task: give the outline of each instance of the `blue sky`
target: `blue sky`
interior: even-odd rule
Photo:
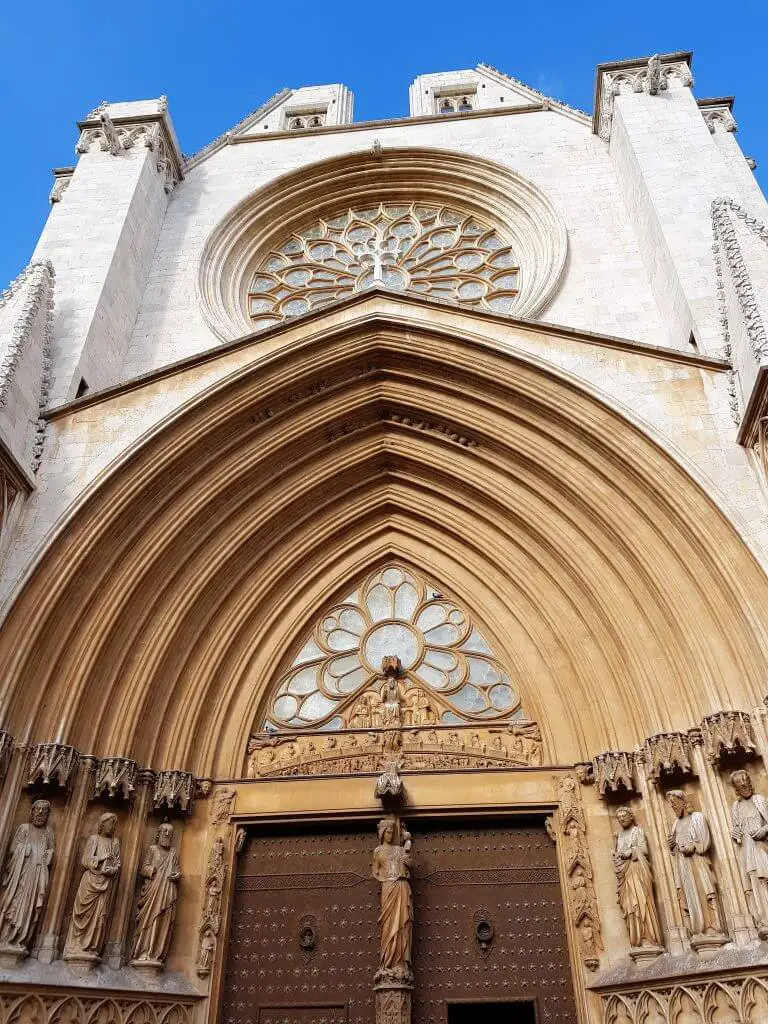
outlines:
[[[768,140],[766,131],[764,53],[768,30],[768,0],[734,0],[725,8],[712,0],[631,3],[626,0],[590,2],[487,0],[483,3],[425,2],[237,2],[166,4],[136,0],[131,3],[45,2],[5,5],[0,36],[0,96],[6,122],[2,135],[0,289],[24,267],[47,216],[52,167],[73,164],[77,121],[104,98],[113,101],[168,95],[170,111],[184,152],[191,153],[225,130],[281,87],[341,81],[354,91],[356,120],[407,115],[407,87],[416,74],[467,67],[483,60],[557,98],[591,112],[596,63],[680,49],[693,51],[697,97],[735,95],[741,149],[758,160],[758,178],[768,187]]]

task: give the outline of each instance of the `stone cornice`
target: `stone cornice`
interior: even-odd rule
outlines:
[[[218,359],[225,355],[292,331],[298,325],[309,324],[343,308],[362,305],[374,298],[387,298],[398,304],[442,308],[474,320],[496,323],[529,332],[546,333],[590,345],[624,351],[718,372],[728,371],[729,363],[723,359],[650,344],[616,336],[606,335],[543,321],[520,318],[476,310],[447,301],[421,295],[370,289],[325,305],[321,309],[297,316],[272,328],[248,334],[232,341],[223,343],[115,385],[93,392],[81,398],[48,409],[45,415],[46,421],[53,421],[80,409],[84,409]],[[384,321],[400,319],[375,310],[371,315]],[[429,329],[441,331],[432,324]]]
[[[599,64],[596,69],[595,96],[592,131],[605,141],[610,139],[614,99],[622,89],[654,95],[668,88],[668,79],[677,77],[683,86],[692,86],[693,79],[690,69],[692,58],[690,50]]]
[[[733,116],[732,112],[734,96],[726,97],[698,99],[697,104],[710,132],[713,133],[717,130],[727,132],[734,132],[738,130],[738,126]]]
[[[75,151],[78,155],[86,153],[96,146],[102,151],[110,152],[114,157],[140,143],[155,153],[158,171],[165,176],[165,189],[168,193],[184,176],[184,163],[165,109],[159,111],[123,116],[109,117],[108,107],[100,111],[95,111],[85,120],[76,122],[81,134]]]
[[[235,135],[243,132],[254,123],[266,116],[281,103],[289,98],[295,91],[287,87],[274,94],[263,104],[247,115],[229,129],[212,140],[193,154],[183,157],[185,171],[191,169],[215,152],[227,145]]]

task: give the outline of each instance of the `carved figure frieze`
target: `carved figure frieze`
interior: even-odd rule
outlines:
[[[143,880],[138,902],[132,951],[131,967],[155,973],[163,970],[170,945],[176,915],[180,870],[178,854],[173,846],[174,828],[170,823],[163,823],[157,830],[155,843],[149,846],[139,872]]]
[[[534,767],[542,764],[541,734],[536,723],[518,720],[504,726],[486,727],[436,725],[430,728],[347,730],[337,733],[262,733],[251,737],[248,746],[247,774],[249,778],[271,778],[284,776],[354,774],[381,774],[396,758],[400,772],[441,770]]]
[[[630,943],[630,956],[636,960],[652,958],[663,952],[662,932],[654,892],[654,881],[647,838],[643,829],[636,823],[633,811],[627,805],[617,808],[616,818],[621,829],[615,838],[614,851],[614,866],[617,882],[617,899],[629,933]]]
[[[192,774],[180,771],[160,771],[156,776],[153,797],[153,806],[156,811],[164,807],[170,809],[177,809],[190,813],[192,808],[193,797],[195,789],[195,779]]]
[[[99,819],[97,831],[86,840],[82,858],[83,872],[77,890],[64,951],[64,960],[86,965],[98,963],[103,948],[116,885],[121,867],[121,850],[119,840],[115,834],[118,819],[114,813],[104,813]]]
[[[637,787],[635,775],[635,762],[633,753],[624,751],[607,751],[596,756],[593,762],[595,784],[601,797],[609,793],[615,793],[623,791],[630,793],[635,792]]]
[[[29,822],[18,826],[11,843],[0,888],[0,964],[12,964],[27,956],[38,921],[45,906],[49,888],[49,877],[55,849],[55,836],[53,828],[49,826],[50,804],[47,800],[36,800],[31,806]]]
[[[707,821],[703,813],[693,810],[688,797],[683,790],[669,790],[665,796],[675,818],[667,841],[674,861],[675,883],[683,919],[694,949],[719,946],[726,942],[724,920],[718,894],[718,887],[711,861],[711,836]]]
[[[412,863],[412,843],[410,834],[400,818],[393,815],[381,820],[377,827],[378,842],[373,855],[372,874],[381,885],[380,940],[380,957],[379,968],[374,979],[375,983],[397,983],[407,985],[412,984],[412,947],[413,905],[410,881],[410,871]]]
[[[102,758],[96,767],[94,783],[94,797],[105,795],[113,798],[119,795],[126,800],[132,799],[135,793],[138,770],[137,764],[129,759],[120,757]]]
[[[768,939],[768,800],[761,794],[755,792],[751,777],[746,770],[732,772],[730,779],[737,797],[731,808],[732,829],[731,836],[739,850],[739,864],[743,888],[760,937]]]
[[[207,868],[204,881],[203,908],[198,940],[198,950],[196,960],[196,971],[199,977],[207,977],[212,969],[221,923],[223,893],[226,873],[225,850],[224,838],[217,836],[214,840],[209,854]]]
[[[690,740],[686,734],[677,732],[671,732],[654,735],[646,739],[643,748],[644,757],[647,776],[654,784],[658,784],[667,776],[677,773],[687,776],[693,774],[693,767]]]
[[[570,774],[562,777],[554,777],[559,804],[557,819],[557,836],[560,842],[568,902],[568,913],[577,935],[582,961],[589,970],[596,970],[599,965],[599,956],[602,951],[601,928],[586,830],[586,821],[576,778]]]
[[[722,711],[703,718],[701,725],[702,738],[705,754],[710,762],[719,765],[723,757],[739,752],[748,756],[754,755],[756,748],[756,744],[752,722],[749,714],[739,711]]]
[[[32,747],[28,753],[27,774],[27,785],[31,786],[39,782],[48,785],[53,783],[62,788],[67,787],[71,782],[78,763],[79,753],[71,746],[55,743],[43,743]]]

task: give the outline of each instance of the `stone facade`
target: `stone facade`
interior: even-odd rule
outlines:
[[[49,218],[30,264],[0,299],[0,531],[3,691],[0,851],[10,866],[0,891],[0,1011],[13,1021],[213,1021],[222,989],[233,869],[248,826],[262,818],[377,815],[382,801],[406,792],[410,813],[545,812],[556,843],[580,1024],[642,1024],[764,1019],[768,955],[760,828],[768,826],[766,671],[768,536],[765,507],[768,423],[768,207],[738,146],[732,98],[697,98],[687,52],[600,65],[592,118],[488,66],[417,77],[410,90],[410,117],[356,124],[351,93],[343,84],[284,89],[194,156],[182,156],[165,99],[101,105],[78,123],[75,167],[56,170]],[[456,643],[441,642],[449,664],[485,658],[484,694],[503,686],[485,719],[421,690],[411,668],[429,645],[429,629],[394,611],[404,649],[385,652],[387,683],[369,663],[364,700],[340,713],[341,739],[325,732],[334,704],[316,695],[316,718],[297,719],[289,682],[344,618],[343,600],[388,571],[416,580]],[[371,661],[368,620],[354,650]],[[84,956],[63,956],[68,933]],[[695,851],[685,836],[706,834]]]

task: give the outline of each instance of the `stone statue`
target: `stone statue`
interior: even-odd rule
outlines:
[[[411,977],[413,912],[411,887],[409,882],[411,861],[411,837],[398,817],[390,816],[380,821],[377,828],[379,843],[374,852],[372,871],[374,878],[381,883],[381,910],[379,921],[381,937],[380,967],[375,980],[390,978],[410,982]]]
[[[755,793],[751,778],[745,770],[732,772],[731,781],[738,798],[732,806],[732,823],[731,836],[740,849],[739,861],[743,887],[760,937],[768,939],[768,800],[760,794]]]
[[[717,884],[710,860],[711,837],[706,819],[701,812],[692,810],[689,800],[683,790],[670,790],[666,797],[676,819],[668,838],[668,844],[674,860],[675,882],[679,901],[685,923],[694,948],[707,944],[707,937],[718,940],[715,944],[720,944],[725,941],[723,922],[717,892]]]
[[[32,804],[29,822],[18,827],[11,844],[2,881],[0,900],[0,959],[10,962],[15,962],[27,955],[36,926],[45,904],[49,886],[50,867],[54,856],[55,836],[53,829],[48,826],[50,803],[45,800],[37,800]]]
[[[103,813],[99,819],[96,833],[87,838],[82,858],[83,873],[78,886],[64,952],[64,960],[94,962],[99,960],[105,939],[108,920],[112,905],[113,892],[121,864],[120,842],[115,835],[117,816],[112,813]]]
[[[658,955],[662,950],[662,933],[653,890],[653,877],[649,859],[648,843],[643,829],[636,824],[633,812],[628,806],[622,806],[615,812],[622,831],[617,835],[614,850],[614,867],[616,875],[618,901],[629,932],[632,957],[638,959],[645,955]]]
[[[149,847],[139,873],[144,880],[139,897],[131,963],[133,967],[161,970],[168,953],[175,919],[180,873],[178,855],[172,845],[174,830],[170,823],[164,823],[157,829],[156,842]]]

